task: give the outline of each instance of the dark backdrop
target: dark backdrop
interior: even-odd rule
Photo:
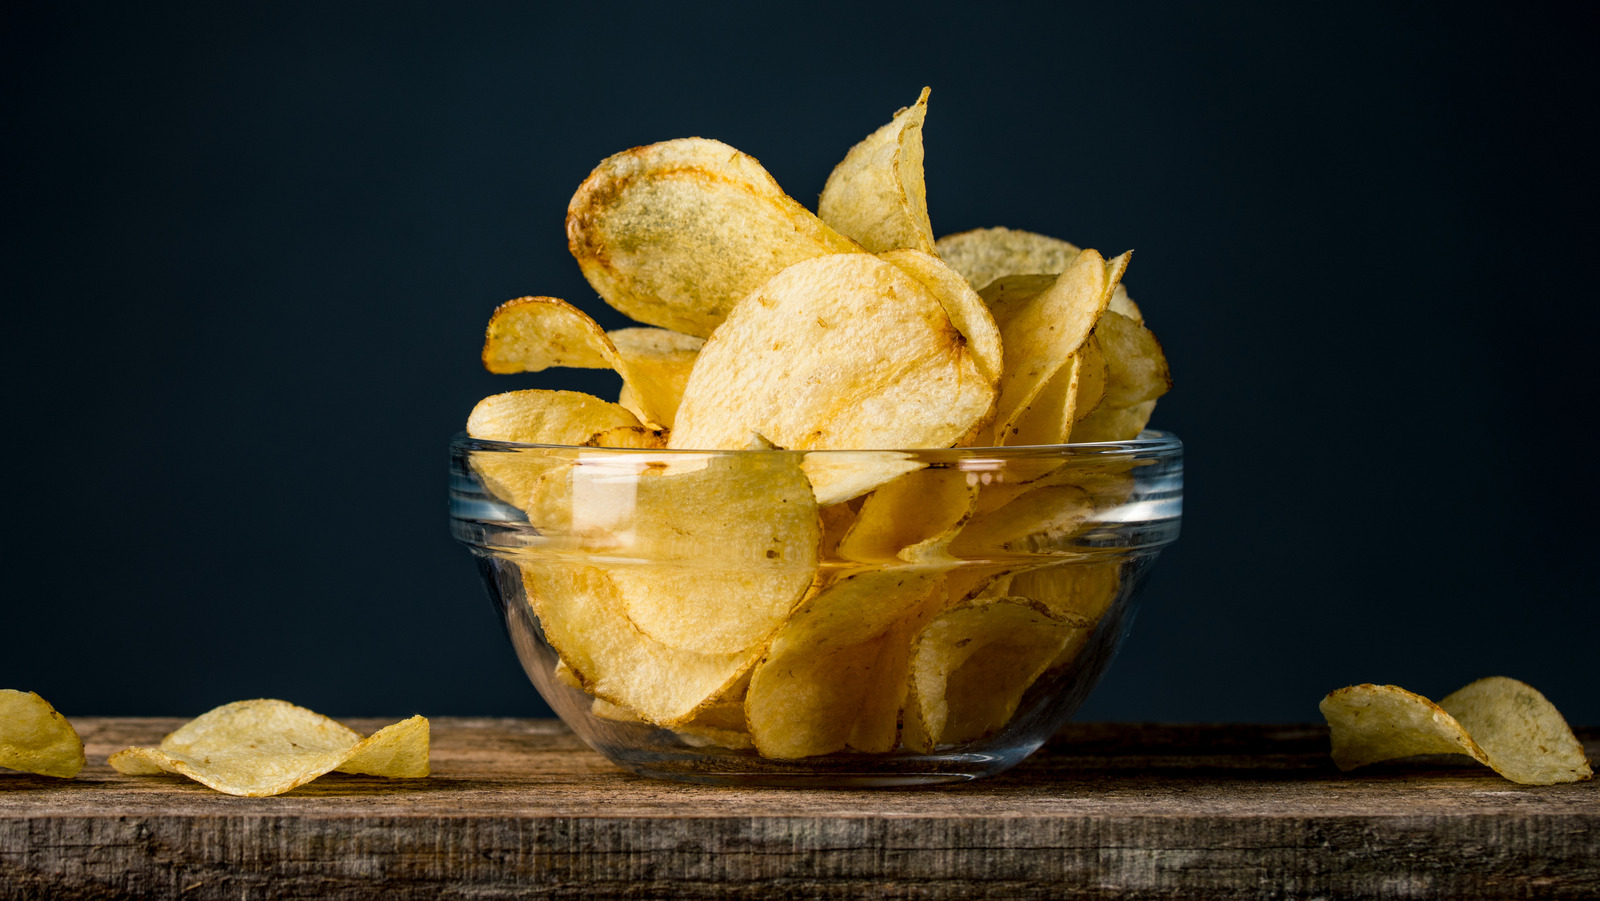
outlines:
[[[1547,11],[1349,7],[1321,16],[1275,4],[986,4],[881,14],[815,4],[759,13],[755,4],[11,4],[3,8],[8,524],[0,685],[38,690],[68,714],[194,714],[231,699],[276,695],[334,714],[541,714],[545,709],[519,671],[466,554],[445,529],[446,444],[479,396],[516,387],[616,387],[590,372],[491,377],[477,363],[483,323],[497,302],[531,292],[566,297],[616,327],[565,252],[563,217],[568,196],[599,159],[631,146],[690,134],[718,138],[757,156],[793,195],[810,205],[843,152],[931,84],[926,176],[936,232],[1001,224],[1051,233],[1105,251],[1138,250],[1127,281],[1168,351],[1178,384],[1154,420],[1189,446],[1185,534],[1158,564],[1140,623],[1084,718],[1144,720],[1312,720],[1323,692],[1359,681],[1395,682],[1436,697],[1482,675],[1511,674],[1542,688],[1575,722],[1600,723],[1593,673],[1596,483],[1584,430],[1594,407],[1595,21]]]

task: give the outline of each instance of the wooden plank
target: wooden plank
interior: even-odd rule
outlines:
[[[447,718],[434,721],[434,777],[404,782],[334,774],[279,798],[240,800],[173,777],[124,777],[105,766],[106,755],[127,745],[155,743],[177,720],[99,719],[80,721],[92,765],[72,782],[0,773],[0,897],[92,898],[137,895],[190,898],[719,898],[792,895],[837,898],[1055,898],[1208,897],[1537,898],[1600,896],[1600,789],[1595,782],[1535,788],[1513,785],[1488,772],[1428,762],[1340,774],[1328,763],[1326,730],[1307,726],[1073,726],[1011,773],[966,785],[894,790],[739,789],[652,781],[626,774],[586,749],[557,722]],[[1600,730],[1582,731],[1591,757],[1600,756]],[[352,721],[368,732],[383,722]]]

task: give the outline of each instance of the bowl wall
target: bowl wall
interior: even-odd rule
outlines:
[[[1024,759],[1068,719],[1102,676],[1133,620],[1142,583],[1160,549],[1176,538],[1181,514],[1182,447],[1173,437],[1148,431],[1138,441],[1045,448],[961,449],[935,451],[701,452],[524,446],[457,438],[452,447],[451,517],[454,535],[471,549],[523,667],[548,704],[586,742],[620,766],[652,777],[729,784],[872,786],[958,781],[997,773]]]

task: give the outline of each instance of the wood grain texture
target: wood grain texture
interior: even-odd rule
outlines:
[[[406,782],[333,774],[276,799],[236,799],[170,776],[126,777],[105,766],[105,756],[125,746],[155,743],[180,720],[79,719],[91,764],[76,781],[0,772],[0,898],[335,898],[366,899],[856,897],[908,898],[1552,898],[1600,896],[1600,783],[1520,787],[1483,770],[1424,761],[1339,774],[1328,761],[1326,729],[1310,727],[1074,725],[1012,772],[966,785],[894,790],[738,789],[660,782],[630,775],[609,764],[552,720],[435,719],[433,778]],[[1591,757],[1600,756],[1600,730],[1579,730]],[[368,732],[386,721],[350,721]]]

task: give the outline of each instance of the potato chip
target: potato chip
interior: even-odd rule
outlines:
[[[801,600],[815,577],[822,530],[810,484],[798,465],[798,455],[712,456],[699,467],[674,466],[672,458],[641,463],[643,471],[614,475],[604,467],[581,466],[571,471],[576,492],[590,474],[634,489],[624,531],[615,545],[619,554],[650,563],[609,565],[607,570],[627,616],[645,635],[672,647],[708,654],[737,653],[772,634]],[[716,548],[717,560],[707,566],[705,554],[707,548]]]
[[[867,563],[895,561],[926,562],[948,559],[947,546],[970,516],[978,493],[977,487],[970,483],[965,472],[941,468],[926,468],[902,476],[878,488],[864,500],[855,523],[839,544],[838,554],[846,559]]]
[[[643,425],[632,413],[618,406],[579,392],[534,390],[529,389],[497,394],[483,399],[473,409],[467,423],[467,434],[474,439],[550,445],[580,445],[609,430],[622,427],[639,428]]]
[[[847,453],[820,452],[807,452],[801,465],[811,483],[819,506],[828,507],[857,499],[878,487],[906,473],[915,471],[926,465],[910,454],[900,451],[854,451]]]
[[[1129,296],[1125,285],[1119,283],[1108,305],[1108,309],[1128,317],[1136,322],[1143,323],[1142,312]]]
[[[889,753],[899,744],[911,682],[910,670],[913,639],[947,603],[946,592],[937,587],[892,625],[877,642],[878,655],[872,666],[872,678],[865,688],[861,702],[846,739],[847,748],[863,753]]]
[[[1042,675],[1075,632],[1089,628],[1090,623],[1080,618],[1055,614],[1039,603],[1024,598],[1008,597],[977,600],[942,611],[917,636],[913,645],[911,669],[916,701],[909,713],[918,719],[915,735],[926,746],[913,750],[928,750],[935,746],[968,742],[995,733],[1011,719],[1027,689]]]
[[[605,430],[595,435],[581,445],[587,447],[619,449],[665,449],[668,435],[663,430],[623,426]]]
[[[1036,488],[991,511],[974,515],[951,542],[950,550],[957,558],[968,559],[1012,555],[1034,555],[1062,548],[1072,536],[1082,531],[1094,511],[1093,499],[1081,488],[1067,483]]]
[[[623,363],[624,399],[619,404],[665,428],[671,427],[687,381],[705,339],[659,328],[627,328],[606,332]]]
[[[1087,443],[1135,440],[1144,429],[1150,419],[1156,404],[1156,400],[1149,400],[1126,408],[1118,408],[1103,404],[1088,416],[1076,423],[1071,434],[1071,443]]]
[[[880,258],[893,263],[915,278],[940,302],[951,322],[965,339],[976,366],[985,378],[998,381],[1003,371],[1003,351],[1000,332],[985,301],[956,271],[931,254],[915,250],[899,250],[879,254]]]
[[[1003,276],[1038,274],[1056,275],[1063,272],[1079,253],[1079,248],[1065,241],[1032,232],[1002,228],[989,228],[957,233],[940,238],[936,243],[936,251],[943,260],[963,275],[973,287],[981,291]]]
[[[777,635],[752,675],[744,709],[755,748],[764,756],[783,758],[807,757],[841,750],[847,743],[858,714],[877,675],[874,671],[885,635],[895,623],[938,587],[938,570],[931,568],[895,568],[860,571],[835,582],[810,597]]]
[[[707,655],[668,646],[645,635],[624,614],[622,601],[605,570],[592,566],[547,563],[523,568],[523,585],[547,639],[589,694],[632,709],[651,723],[671,726],[691,719],[699,709],[713,701],[752,667],[765,648],[759,646],[729,654]]]
[[[925,87],[914,105],[897,111],[891,121],[854,146],[830,174],[818,203],[818,216],[836,231],[851,238],[873,253],[907,248],[934,253],[934,240],[927,208],[923,163],[922,132],[930,90]]]
[[[1029,569],[1014,575],[1006,587],[1010,594],[1038,602],[1062,618],[1077,617],[1092,625],[1097,624],[1119,595],[1122,585],[1120,560],[1105,560],[1067,563]],[[1085,629],[1077,632],[1058,652],[1049,665],[1049,670],[1065,666],[1079,655],[1091,635],[1091,630]]]
[[[1396,758],[1436,754],[1467,754],[1512,781],[1524,784],[1550,784],[1588,779],[1593,773],[1581,746],[1561,716],[1543,696],[1526,684],[1502,677],[1491,677],[1469,685],[1445,698],[1451,709],[1394,685],[1363,684],[1337,690],[1326,696],[1319,706],[1330,727],[1333,759],[1341,771]],[[1481,734],[1469,731],[1468,723]]]
[[[1579,741],[1554,705],[1530,685],[1508,677],[1490,677],[1473,682],[1440,700],[1438,705],[1465,727],[1484,754],[1484,762],[1507,779],[1524,784],[1551,784],[1591,779],[1593,770]]]
[[[991,413],[996,394],[994,381],[983,377],[968,342],[925,286],[897,265],[866,254],[835,254],[789,266],[738,305],[705,346],[687,385],[668,446],[697,449],[740,447],[753,431],[779,447],[790,449],[948,447],[980,428]],[[818,498],[829,496],[817,485]]]
[[[1060,371],[1088,337],[1105,310],[1119,274],[1126,268],[1127,254],[1106,262],[1093,249],[1079,253],[1065,271],[1035,294],[1005,292],[1005,283],[984,293],[1002,334],[1005,361],[995,419],[995,443],[1004,443],[1017,434],[1017,420],[1045,386]]]
[[[81,740],[72,725],[37,693],[0,688],[0,766],[29,773],[61,778],[74,778],[86,764]]]
[[[789,265],[818,256],[862,250],[855,242],[834,231],[786,194],[756,160],[718,141],[688,138],[635,148],[604,160],[578,189],[569,206],[567,220],[569,248],[589,282],[607,303],[635,320],[702,337],[711,334],[738,302]]]
[[[1171,387],[1170,371],[1160,345],[1153,334],[1141,324],[1117,312],[1108,310],[1099,320],[1094,331],[1107,365],[1108,378],[1104,402],[1111,407],[1124,408],[1155,399],[1166,393]]]
[[[282,794],[333,770],[395,778],[419,778],[429,775],[427,720],[419,716],[390,725],[366,738],[331,719],[283,701],[264,699],[231,703],[207,712],[166,737],[157,748],[129,748],[110,756],[109,763],[120,772],[132,776],[165,772],[183,775],[219,791],[244,797],[263,797]]]

